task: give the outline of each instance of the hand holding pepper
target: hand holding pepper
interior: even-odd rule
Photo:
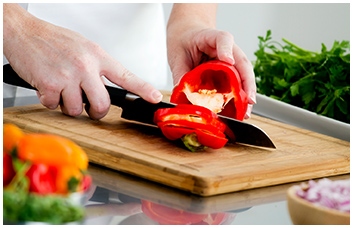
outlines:
[[[223,61],[233,65],[239,72],[243,88],[248,97],[248,108],[244,119],[249,119],[253,103],[256,103],[256,87],[252,64],[248,59],[244,53],[234,42],[233,36],[229,32],[220,31],[215,29],[216,13],[216,4],[174,4],[168,24],[167,31],[168,60],[173,76],[174,85],[178,84],[183,75],[202,63],[208,60],[215,59]]]

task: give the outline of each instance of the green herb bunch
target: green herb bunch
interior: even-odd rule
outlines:
[[[282,101],[337,120],[349,123],[350,119],[350,113],[349,109],[350,101],[350,66],[349,41],[334,42],[331,50],[327,50],[326,46],[322,43],[321,53],[305,50],[299,47],[285,39],[282,39],[285,45],[279,43],[271,40],[271,30],[267,30],[266,38],[259,36],[259,49],[255,53],[257,58],[254,64],[254,70],[258,93],[277,99]]]

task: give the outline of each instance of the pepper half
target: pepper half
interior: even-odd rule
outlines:
[[[173,108],[160,109],[155,112],[154,121],[159,127],[166,138],[173,140],[181,139],[186,147],[193,152],[196,151],[202,150],[208,147],[215,149],[218,149],[224,146],[228,141],[224,133],[228,132],[228,128],[219,118],[215,113],[208,109],[197,105],[185,104],[180,104]]]
[[[206,107],[215,113],[239,120],[243,121],[247,108],[247,95],[243,89],[238,71],[232,65],[222,61],[217,60],[213,60],[208,62],[201,64],[183,76],[178,85],[174,89],[170,101],[177,104],[192,104]]]

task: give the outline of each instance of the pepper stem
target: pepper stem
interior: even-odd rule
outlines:
[[[199,142],[197,138],[197,134],[196,133],[192,133],[190,134],[184,135],[181,139],[184,144],[191,152],[195,152],[204,150],[208,148],[208,147],[203,145]]]

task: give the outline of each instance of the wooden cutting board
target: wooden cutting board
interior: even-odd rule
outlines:
[[[121,108],[112,106],[107,116],[98,121],[91,120],[85,113],[77,117],[70,117],[62,114],[60,110],[49,110],[41,105],[31,105],[4,109],[3,118],[4,123],[11,123],[15,124],[27,132],[41,132],[55,134],[71,139],[82,147],[86,152],[91,162],[106,167],[138,176],[176,188],[202,196],[208,196],[237,191],[275,185],[297,181],[349,173],[350,169],[350,144],[351,143],[254,115],[249,122],[260,127],[269,135],[278,149],[265,149],[233,144],[227,144],[224,148],[216,150],[208,149],[204,152],[193,153],[186,150],[177,143],[167,140],[162,134],[158,128],[127,121],[120,118]]]

